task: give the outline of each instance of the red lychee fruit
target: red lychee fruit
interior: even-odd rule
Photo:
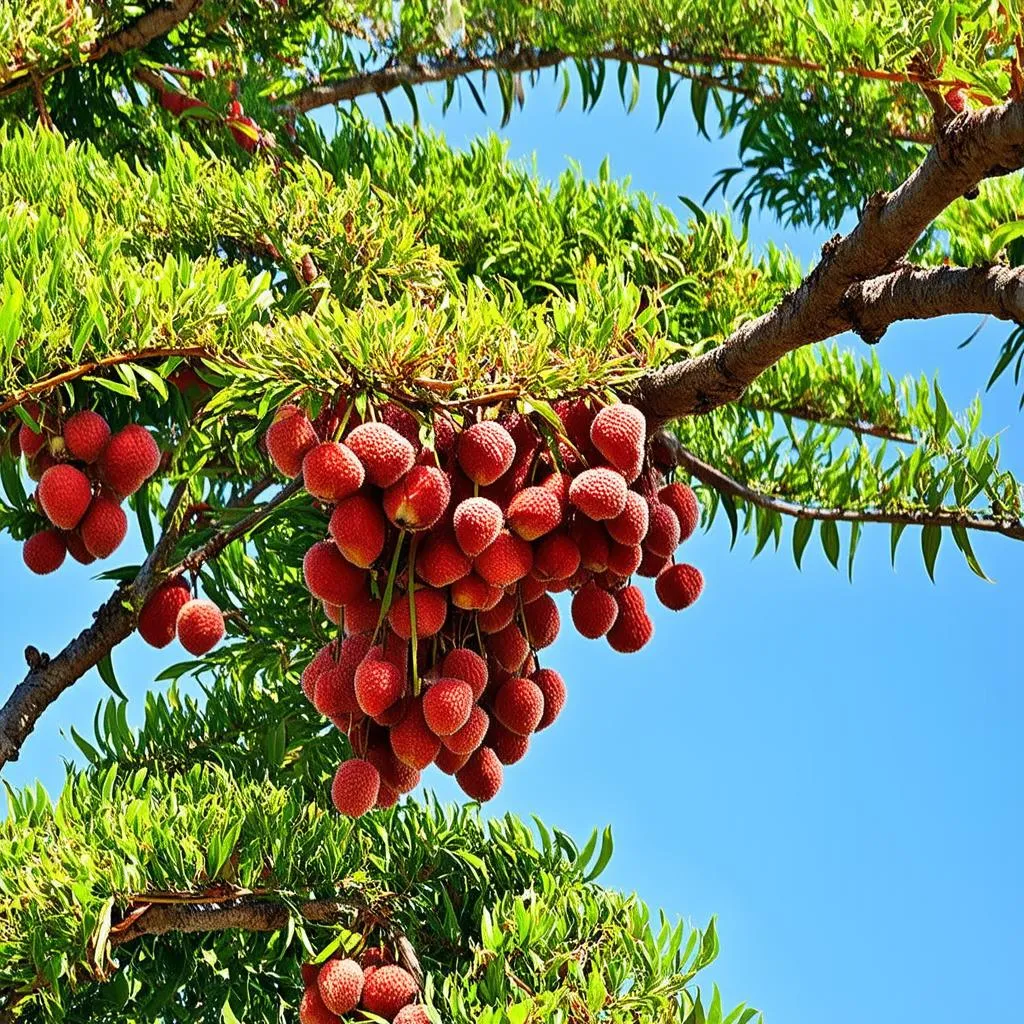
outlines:
[[[364,970],[369,967],[379,967],[394,963],[394,958],[389,950],[381,946],[375,946],[365,948],[360,956],[360,962]]]
[[[503,779],[502,765],[494,751],[488,747],[481,747],[470,757],[465,766],[456,773],[456,780],[467,796],[476,801],[485,802],[493,798],[500,789]]]
[[[354,680],[355,698],[360,709],[367,715],[376,718],[388,709],[402,696],[403,682],[399,669],[389,661],[373,657],[368,657],[355,669]]]
[[[180,575],[164,582],[154,591],[141,610],[138,620],[138,630],[140,635],[147,644],[156,648],[167,647],[175,637],[178,612],[191,600],[191,592],[187,583]]]
[[[415,569],[418,576],[431,587],[441,589],[468,575],[472,566],[470,558],[462,552],[451,531],[438,529],[430,532],[416,553]]]
[[[331,788],[331,795],[335,808],[342,814],[353,817],[359,817],[374,807],[379,792],[380,778],[378,770],[368,761],[361,759],[350,759],[340,765],[334,777]]]
[[[609,546],[609,550],[607,567],[609,572],[623,579],[627,578],[635,572],[641,564],[643,552],[640,545],[625,545],[613,541]]]
[[[429,529],[439,521],[447,509],[451,496],[451,485],[446,475],[434,465],[414,465],[410,471],[383,494],[383,507],[388,519],[397,527],[416,531]]]
[[[498,760],[505,766],[514,765],[524,758],[529,749],[530,740],[528,736],[521,736],[509,730],[496,720],[492,718],[484,743],[487,748],[493,750]]]
[[[513,672],[519,671],[529,653],[529,646],[525,637],[519,627],[513,623],[498,632],[486,637],[485,644],[488,651],[506,671]]]
[[[421,774],[419,770],[409,766],[401,761],[396,757],[389,744],[384,743],[367,748],[366,757],[377,769],[380,774],[382,782],[400,794],[409,793],[419,785]]]
[[[482,633],[495,633],[506,627],[513,620],[516,609],[515,599],[509,595],[505,595],[491,610],[478,612],[477,623]]]
[[[424,717],[421,697],[410,702],[404,718],[390,729],[390,743],[395,756],[405,764],[418,770],[424,769],[432,762],[440,747],[440,740],[430,729]]]
[[[225,636],[225,625],[223,615],[217,605],[206,599],[192,599],[182,606],[178,613],[176,627],[178,638],[183,647],[193,656],[201,656],[210,652]]]
[[[541,595],[547,591],[548,581],[540,580],[532,573],[519,582],[518,588],[518,595],[524,605],[538,599]]]
[[[558,472],[552,472],[540,482],[539,486],[553,494],[558,501],[564,517],[569,501],[569,489],[573,479],[568,473]]]
[[[627,490],[625,479],[613,470],[603,467],[584,471],[574,479],[569,491],[569,502],[591,520],[600,521],[612,519],[621,514],[625,507]]]
[[[439,770],[448,775],[453,776],[464,766],[469,759],[470,753],[463,754],[454,752],[443,744],[435,758],[434,763]]]
[[[434,438],[433,443],[434,449],[442,459],[447,460],[455,448],[457,434],[454,422],[449,414],[442,411],[434,412],[433,419]]]
[[[449,735],[442,737],[442,742],[445,747],[454,753],[467,757],[483,743],[490,723],[490,717],[479,705],[473,704],[466,722],[460,728]]]
[[[83,518],[92,500],[92,491],[89,479],[79,470],[67,464],[58,464],[46,470],[40,481],[37,493],[37,499],[44,513],[53,525],[66,530],[74,529]]]
[[[375,806],[378,809],[386,809],[396,805],[401,795],[395,790],[382,781]]]
[[[20,450],[27,460],[33,460],[42,450],[47,438],[46,431],[37,433],[26,424],[22,424],[18,433],[18,441]]]
[[[357,456],[365,468],[366,476],[373,485],[384,488],[389,487],[410,471],[415,461],[415,450],[412,444],[386,423],[372,422],[357,426],[345,439],[345,443]]]
[[[596,639],[606,635],[618,616],[618,605],[613,595],[600,588],[594,582],[586,583],[574,596],[571,605],[571,613],[574,625],[581,635],[590,639]]]
[[[325,615],[332,624],[337,625],[341,625],[342,621],[343,610],[341,606],[333,604],[329,602],[321,602],[323,609]]]
[[[638,477],[643,464],[646,435],[646,421],[643,413],[628,404],[617,403],[603,408],[597,413],[590,427],[590,437],[595,447],[613,467],[621,472],[630,483]]]
[[[552,669],[539,669],[531,677],[542,693],[544,700],[544,712],[536,730],[538,732],[550,726],[556,719],[565,705],[567,694],[566,686],[563,679],[559,673]]]
[[[674,511],[666,504],[655,498],[649,504],[650,525],[643,547],[657,556],[670,557],[680,543],[681,533],[679,521]]]
[[[458,545],[467,556],[474,558],[490,546],[500,534],[504,518],[501,508],[489,499],[481,497],[471,497],[460,502],[454,511],[453,526]]]
[[[313,595],[321,600],[343,606],[363,591],[365,586],[365,573],[347,561],[332,541],[320,541],[308,549],[303,561],[303,570],[306,586]]]
[[[543,580],[564,580],[572,576],[578,569],[581,563],[581,553],[575,541],[564,531],[559,531],[542,538],[534,548],[534,557],[533,574]]]
[[[459,436],[457,443],[457,459],[463,471],[469,479],[481,486],[490,485],[500,478],[511,466],[516,454],[516,444],[506,429],[494,421],[484,421],[472,425]]]
[[[533,552],[528,542],[506,530],[502,530],[491,545],[478,555],[474,561],[474,569],[482,579],[496,587],[508,586],[518,581],[527,575],[533,567]]]
[[[401,1009],[394,1019],[393,1024],[431,1024],[431,1019],[425,1007],[417,1004],[410,1004]]]
[[[647,501],[639,494],[634,491],[628,491],[625,506],[621,514],[605,523],[605,528],[612,539],[622,545],[636,545],[641,543],[647,535],[649,524],[649,510]]]
[[[89,552],[78,530],[68,532],[63,535],[67,548],[67,553],[71,555],[74,560],[84,565],[89,565],[95,561],[96,557]]]
[[[693,604],[699,597],[703,589],[704,582],[702,573],[694,566],[682,562],[665,567],[657,577],[655,585],[656,594],[663,605],[672,610],[682,610]]]
[[[416,982],[408,972],[396,965],[381,966],[369,977],[365,981],[362,996],[362,1008],[392,1022],[402,1008],[414,1002],[418,993]]]
[[[643,593],[635,586],[628,586],[615,595],[619,610],[617,619],[607,634],[607,640],[612,649],[620,653],[634,653],[646,645],[653,635],[654,626],[646,611]]]
[[[67,550],[65,540],[57,530],[49,529],[34,534],[25,541],[22,551],[24,563],[35,574],[44,575],[56,571],[63,563]]]
[[[595,414],[585,401],[578,399],[562,399],[553,403],[553,408],[562,422],[565,433],[565,440],[559,440],[559,455],[565,468],[571,472],[576,472],[597,461],[599,456],[590,438],[590,430]]]
[[[680,529],[680,542],[687,540],[695,531],[700,521],[700,506],[694,492],[689,486],[676,482],[664,486],[658,492],[658,499],[670,508],[675,513]]]
[[[134,493],[160,468],[161,454],[156,442],[148,430],[136,424],[130,424],[111,437],[98,460],[99,474],[104,483],[122,499]]]
[[[340,1018],[327,1009],[322,1000],[317,987],[313,986],[306,989],[299,1004],[299,1018],[300,1024],[340,1024]]]
[[[488,610],[496,606],[503,596],[502,590],[481,579],[474,572],[452,584],[449,591],[452,604],[459,609],[470,611],[479,611]]]
[[[507,510],[507,521],[511,530],[525,540],[532,541],[548,533],[561,524],[563,513],[563,509],[558,497],[553,491],[540,486],[533,486],[518,492],[512,499]]]
[[[325,1006],[334,1013],[341,1015],[354,1010],[359,1004],[363,986],[363,972],[361,966],[352,959],[344,958],[331,958],[324,962],[320,968],[317,978],[317,986]]]
[[[307,962],[301,965],[300,970],[302,982],[304,987],[308,987],[315,986],[317,975],[319,971],[319,965]]]
[[[537,600],[525,606],[523,615],[526,635],[531,647],[538,650],[549,646],[556,640],[560,626],[560,619],[558,609],[553,599],[546,594]]]
[[[487,686],[488,674],[486,662],[478,653],[467,648],[454,648],[445,655],[439,666],[439,676],[460,679],[468,683],[472,688],[474,700],[479,700]]]
[[[405,640],[411,639],[413,635],[412,615],[415,610],[415,631],[417,638],[429,637],[438,633],[443,626],[447,616],[447,600],[443,592],[424,587],[418,587],[413,591],[412,600],[407,592],[394,600],[388,612],[388,622],[394,632]]]
[[[347,635],[370,633],[376,629],[380,616],[381,602],[371,596],[369,592],[364,589],[344,606],[343,618],[344,628]]]
[[[286,477],[295,478],[301,473],[305,454],[317,444],[319,440],[315,430],[304,412],[296,406],[288,404],[278,409],[272,423],[266,432],[265,439],[267,450],[276,468]]]
[[[656,578],[665,566],[669,564],[669,558],[666,556],[659,555],[649,550],[644,545],[641,562],[636,571],[641,576],[648,578]]]
[[[410,412],[393,402],[388,402],[380,410],[381,421],[391,427],[415,447],[419,447],[419,425],[416,419]]]
[[[117,502],[102,496],[97,496],[92,501],[78,528],[79,535],[87,551],[96,558],[103,559],[112,554],[122,543],[127,533],[128,527],[127,515]]]
[[[529,735],[535,731],[544,714],[544,700],[542,691],[532,680],[519,677],[510,680],[501,686],[494,697],[493,708],[495,716],[501,724],[518,735]]]
[[[573,523],[570,532],[580,551],[582,567],[594,572],[603,572],[607,567],[609,551],[609,539],[604,529],[600,524],[579,515]]]
[[[362,463],[346,445],[337,442],[329,441],[316,444],[306,453],[302,461],[303,484],[309,493],[320,500],[333,504],[355,493],[363,484],[365,473]]]
[[[473,690],[469,684],[457,678],[442,678],[431,685],[426,691],[423,698],[423,715],[428,728],[438,737],[450,737],[468,723],[473,705]]]
[[[365,494],[358,493],[345,498],[336,505],[329,522],[329,533],[346,561],[362,568],[369,568],[379,557],[384,548],[386,524],[378,503]]]
[[[370,638],[364,634],[348,637],[340,644],[330,643],[326,648],[332,655],[323,662],[314,684],[313,703],[317,710],[326,717],[333,719],[366,712],[357,698],[355,680],[357,671],[369,653]]]
[[[94,463],[99,457],[111,436],[110,426],[102,416],[91,410],[82,410],[71,416],[64,425],[63,436],[68,451],[73,458],[88,464]]]

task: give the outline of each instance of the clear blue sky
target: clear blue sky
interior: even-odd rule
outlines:
[[[685,557],[704,568],[708,586],[699,604],[679,616],[656,608],[656,640],[639,655],[625,657],[566,632],[547,659],[569,682],[569,703],[557,726],[536,739],[527,759],[510,770],[493,810],[537,815],[583,839],[595,825],[613,824],[617,852],[603,880],[699,924],[717,912],[724,951],[711,972],[729,1004],[747,999],[776,1024],[862,1024],[864,1020],[953,1022],[1000,1017],[1015,1003],[1024,948],[1019,853],[1024,835],[1024,702],[1017,632],[1024,603],[1024,547],[1000,538],[979,538],[974,545],[995,586],[973,577],[949,541],[942,547],[934,586],[925,576],[917,537],[906,533],[894,572],[889,565],[887,531],[868,531],[860,546],[854,584],[830,568],[815,541],[798,573],[787,548],[752,560],[749,540],[730,552],[724,527],[688,541]],[[699,140],[682,95],[657,135],[653,83],[647,78],[640,107],[627,117],[610,89],[593,114],[581,115],[577,100],[556,114],[557,90],[546,79],[504,132],[516,157],[536,153],[541,175],[555,177],[573,157],[592,175],[607,154],[613,170],[681,212],[676,195],[703,196],[715,171],[734,157],[734,144]],[[84,625],[109,588],[76,564],[49,578],[29,577],[14,543],[0,537],[0,572],[6,582],[0,652],[8,685],[21,677],[26,643],[54,652]],[[970,349],[955,350],[976,322],[964,318],[891,330],[878,352],[892,372],[938,373],[951,406],[964,406],[985,383],[1006,328],[989,322]],[[74,721],[85,732],[105,689],[94,674],[77,685],[45,718],[6,778],[14,784],[42,778],[53,792],[74,749],[59,731]],[[986,398],[986,429],[1004,431],[1003,454],[1008,467],[1024,472],[1024,424],[1011,383],[1001,382]],[[114,653],[120,681],[138,709],[154,675],[177,655],[151,651],[134,637]],[[438,104],[421,101],[421,113],[459,146],[498,123],[469,104],[442,120]],[[784,233],[765,221],[754,225],[753,241],[783,240],[808,262],[825,235]],[[459,792],[436,773],[431,783],[443,799]],[[395,99],[395,117],[405,116],[404,100]]]

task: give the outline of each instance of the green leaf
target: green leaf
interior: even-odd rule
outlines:
[[[102,680],[107,686],[120,700],[125,701],[128,699],[122,691],[117,681],[112,662],[112,655],[108,652],[97,664],[97,670]]]
[[[834,521],[826,520],[821,523],[820,536],[823,549],[830,563],[837,569],[840,552],[840,542],[837,525]]]
[[[925,564],[929,576],[934,583],[934,568],[942,537],[942,531],[940,527],[933,525],[922,527],[921,543]]]
[[[604,830],[602,835],[600,852],[594,866],[583,879],[588,882],[595,880],[604,870],[611,858],[613,851],[613,843],[611,827],[607,826]]]
[[[974,573],[987,582],[994,582],[983,570],[973,550],[968,531],[962,526],[956,525],[952,527],[952,536],[959,549],[963,554],[968,565]]]
[[[893,523],[890,532],[890,543],[891,563],[894,568],[897,548],[900,539],[906,527],[905,523]]]
[[[802,568],[802,558],[808,542],[813,532],[814,525],[814,521],[810,519],[799,519],[795,525],[793,533],[793,551],[795,562],[798,568]]]

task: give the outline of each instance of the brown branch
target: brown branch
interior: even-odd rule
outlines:
[[[1002,268],[971,269],[937,268],[947,276],[928,279],[935,272],[901,268],[902,261],[917,239],[947,206],[976,187],[984,178],[1008,173],[1024,165],[1024,103],[1010,103],[959,116],[950,123],[917,169],[893,192],[872,195],[857,226],[846,237],[837,237],[824,246],[821,261],[799,286],[768,313],[739,327],[722,345],[703,354],[646,375],[630,388],[629,399],[643,408],[655,425],[682,415],[705,412],[736,399],[757,376],[793,349],[854,329],[866,342],[875,342],[895,318],[932,316],[952,311],[980,311],[1015,319],[1020,300],[1018,279],[1002,277]],[[973,302],[965,286],[986,284],[986,293]],[[946,308],[930,305],[942,298]]]
[[[978,532],[997,533],[1015,540],[1024,540],[1024,521],[981,517],[955,510],[875,509],[828,508],[793,503],[755,489],[731,477],[700,459],[686,448],[672,435],[662,432],[657,436],[663,449],[670,450],[676,463],[704,484],[719,492],[768,510],[799,519],[839,522],[897,524],[920,526],[959,527]]]

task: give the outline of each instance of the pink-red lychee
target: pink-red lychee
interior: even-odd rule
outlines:
[[[606,635],[618,616],[618,605],[613,595],[600,588],[594,582],[588,582],[574,595],[571,606],[571,613],[574,625],[581,635],[590,639],[596,639]]]
[[[491,545],[478,555],[474,561],[474,569],[482,579],[496,587],[508,586],[518,581],[528,574],[533,566],[533,552],[528,542],[506,530],[502,530]]]
[[[103,559],[112,554],[122,543],[127,533],[128,523],[127,515],[117,502],[100,495],[93,499],[77,530],[88,552],[96,558]]]
[[[479,700],[487,686],[488,674],[486,662],[478,653],[467,648],[454,648],[445,655],[439,666],[439,672],[440,676],[460,679],[468,683],[472,688],[474,700]]]
[[[454,582],[450,588],[450,596],[452,604],[459,609],[470,611],[482,611],[490,609],[496,606],[503,596],[503,591],[482,579],[473,572],[465,577]]]
[[[525,606],[523,616],[526,636],[531,646],[537,650],[550,646],[556,640],[560,627],[560,619],[558,609],[553,599],[544,594],[541,598]]]
[[[676,516],[680,527],[680,541],[685,541],[693,534],[700,522],[700,507],[695,494],[692,488],[677,482],[663,486],[658,492],[658,499],[673,510]]]
[[[532,541],[554,530],[562,522],[563,508],[556,493],[541,486],[533,486],[517,492],[509,504],[506,515],[508,524],[511,530],[525,540]]]
[[[482,744],[490,723],[490,717],[479,705],[473,704],[466,722],[459,729],[448,735],[442,737],[442,743],[446,748],[455,753],[467,757]]]
[[[438,522],[446,510],[451,496],[451,487],[447,476],[434,465],[415,465],[403,477],[383,493],[383,507],[388,519],[397,527],[412,530],[427,530]]]
[[[223,615],[217,605],[206,599],[192,599],[182,606],[178,613],[176,624],[178,638],[183,647],[194,656],[204,656],[219,643],[225,634],[225,625]]]
[[[680,543],[681,533],[679,521],[673,509],[658,499],[649,502],[650,525],[643,547],[657,556],[670,557]]]
[[[471,558],[475,558],[495,541],[501,531],[504,517],[501,508],[491,500],[481,497],[472,497],[461,501],[455,509],[453,519],[453,527],[457,542],[464,553]]]
[[[441,740],[430,730],[424,717],[421,697],[410,702],[404,718],[390,729],[390,743],[395,756],[403,763],[418,770],[425,769],[433,760],[439,749]]]
[[[138,424],[130,424],[112,436],[103,450],[98,462],[100,476],[104,483],[121,498],[134,494],[160,467],[161,454],[156,442],[148,430]]]
[[[285,405],[277,410],[274,420],[266,432],[265,439],[268,452],[276,468],[286,477],[295,478],[301,473],[305,454],[317,444],[319,440],[315,430],[304,412],[295,405]]]
[[[465,766],[456,773],[456,780],[467,796],[474,800],[485,802],[493,798],[500,789],[503,779],[502,765],[494,751],[488,747],[481,747],[470,757]]]
[[[333,504],[355,493],[363,484],[365,473],[363,465],[352,450],[342,443],[329,441],[317,444],[306,453],[302,462],[303,483],[309,493],[325,502]]]
[[[577,545],[568,533],[561,530],[543,537],[534,547],[534,557],[533,574],[543,580],[564,580],[572,576],[578,569],[581,563],[581,553]]]
[[[499,631],[486,637],[485,642],[487,650],[503,668],[510,672],[519,672],[529,653],[529,646],[527,640],[518,626],[513,623]]]
[[[300,1024],[340,1024],[340,1018],[327,1009],[323,1002],[317,987],[313,986],[306,989],[299,1004],[299,1018]]]
[[[496,720],[492,719],[484,742],[485,746],[493,751],[500,763],[507,766],[514,765],[523,759],[528,752],[530,741],[529,736],[521,736],[508,729]]]
[[[511,731],[519,735],[529,735],[535,731],[544,714],[544,700],[542,692],[535,682],[526,678],[519,677],[510,680],[502,685],[495,695],[493,706],[494,713],[499,722]]]
[[[617,403],[603,408],[597,413],[590,427],[590,437],[595,447],[613,467],[621,472],[630,483],[638,477],[643,463],[646,434],[646,421],[643,413],[628,404]]]
[[[346,437],[345,442],[363,464],[367,479],[377,487],[389,487],[410,471],[415,461],[415,450],[412,444],[386,423],[372,422],[359,425]]]
[[[584,471],[573,480],[569,490],[569,502],[591,520],[598,521],[613,519],[622,513],[625,507],[627,491],[626,480],[618,473],[604,466]]]
[[[482,487],[495,482],[510,468],[516,453],[516,446],[512,437],[505,428],[493,421],[484,421],[472,425],[459,436],[457,443],[457,455],[460,466],[468,478]]]
[[[615,595],[619,610],[617,618],[607,635],[607,640],[612,649],[620,653],[634,653],[647,644],[653,635],[654,629],[653,623],[647,613],[643,593],[635,586],[628,586]]]
[[[693,604],[699,597],[703,589],[704,582],[702,573],[694,566],[684,563],[677,563],[666,567],[659,574],[655,583],[656,594],[663,605],[672,610],[682,610]]]
[[[367,656],[355,669],[354,680],[354,693],[360,709],[366,714],[374,718],[380,716],[402,696],[403,684],[401,673],[393,663],[380,657]]]
[[[162,648],[170,644],[175,637],[178,612],[192,599],[190,589],[184,578],[178,576],[164,582],[154,591],[141,610],[138,620],[138,631],[145,642],[153,647]]]
[[[609,552],[607,562],[607,568],[609,572],[623,579],[627,578],[638,569],[641,563],[643,553],[640,545],[632,545],[620,544],[614,541],[609,544]]]
[[[346,561],[361,568],[368,568],[377,560],[384,548],[386,524],[378,503],[366,494],[356,493],[342,500],[336,505],[329,522],[329,533]]]
[[[567,692],[563,678],[558,672],[552,669],[539,669],[531,677],[542,693],[544,700],[544,711],[535,731],[540,731],[551,725],[556,719],[565,705]]]
[[[332,802],[339,813],[353,817],[359,817],[374,807],[379,792],[380,776],[376,768],[364,759],[350,759],[339,766],[332,782],[331,791]]]
[[[92,500],[92,490],[90,481],[79,469],[66,464],[58,464],[46,470],[40,481],[37,493],[38,501],[44,513],[53,525],[66,530],[74,529],[83,518]]]
[[[379,968],[365,981],[362,996],[362,1008],[392,1022],[402,1008],[414,1002],[418,993],[416,982],[408,972],[396,965],[387,965]]]
[[[91,410],[81,410],[70,417],[64,424],[63,435],[67,450],[73,458],[88,464],[94,463],[99,457],[111,436],[111,430],[106,420],[99,414]]]
[[[441,589],[468,575],[472,567],[472,561],[459,547],[452,532],[438,528],[430,532],[417,551],[415,563],[416,574],[431,587]]]
[[[448,604],[443,592],[424,587],[417,587],[411,595],[407,593],[395,598],[388,612],[388,622],[394,632],[405,640],[411,639],[413,635],[413,613],[415,613],[415,634],[417,638],[433,636],[440,631],[446,621]]]
[[[303,571],[306,585],[312,595],[322,600],[343,606],[363,591],[365,584],[365,573],[347,561],[332,541],[321,541],[309,548],[303,560]]]
[[[515,598],[507,593],[492,609],[479,612],[477,616],[477,624],[482,633],[492,633],[497,632],[504,628],[513,620],[517,607]]]
[[[63,563],[67,550],[65,540],[57,530],[49,529],[34,534],[25,541],[22,551],[24,563],[34,574],[44,575],[56,571]]]
[[[353,1010],[359,1005],[363,984],[363,972],[361,966],[352,959],[332,957],[321,965],[317,978],[317,986],[325,1006],[334,1013],[341,1015]]]
[[[640,544],[646,536],[649,528],[649,509],[647,501],[635,491],[628,491],[623,512],[618,516],[606,522],[605,527],[610,537],[619,544],[630,545]]]
[[[423,699],[423,715],[428,728],[438,737],[449,737],[467,724],[473,705],[473,690],[469,684],[459,679],[451,678],[440,678],[426,690]]]

